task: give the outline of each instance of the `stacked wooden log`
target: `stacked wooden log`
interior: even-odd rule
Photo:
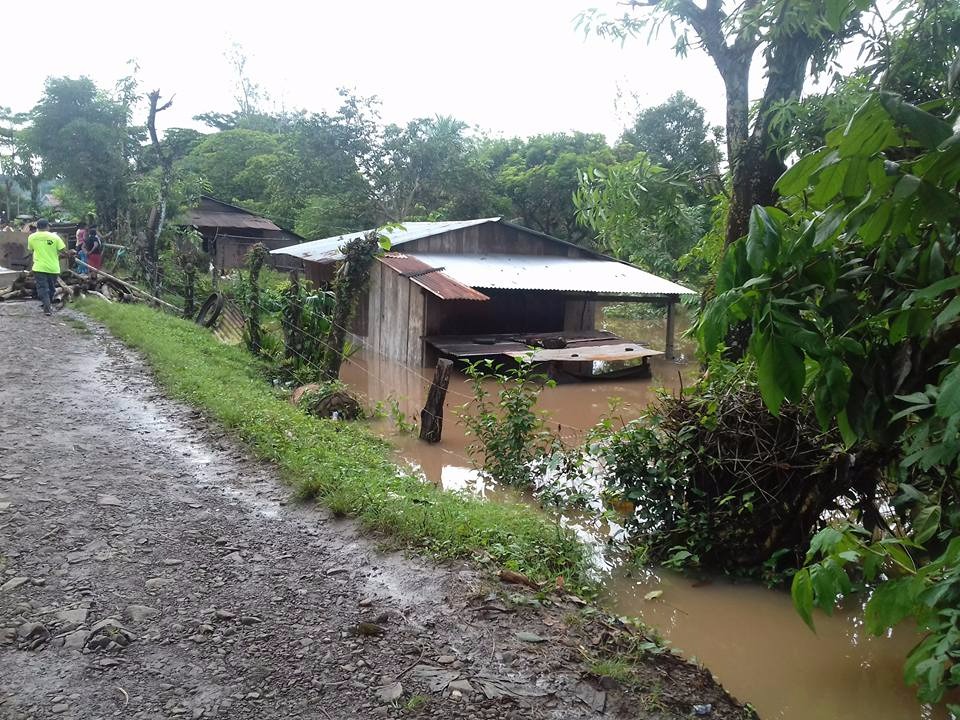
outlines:
[[[111,301],[124,302],[132,302],[135,296],[124,284],[111,278],[100,276],[83,276],[73,272],[62,273],[57,281],[60,298],[75,298],[86,292],[96,293]],[[8,287],[0,287],[0,301],[21,300],[36,297],[36,283],[33,274],[29,272],[20,272]]]

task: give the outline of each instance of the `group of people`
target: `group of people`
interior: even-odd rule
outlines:
[[[33,255],[32,270],[36,284],[37,295],[41,303],[43,311],[46,315],[52,315],[52,303],[56,293],[58,279],[61,271],[60,260],[61,256],[76,256],[77,262],[75,271],[79,274],[96,273],[102,266],[103,243],[94,224],[88,227],[84,221],[78,225],[75,244],[69,249],[61,236],[51,231],[48,219],[41,218],[30,228],[31,233],[28,237],[28,252]]]
[[[80,222],[76,234],[76,247],[78,266],[77,272],[82,275],[86,274],[90,270],[96,271],[101,269],[102,263],[103,243],[97,231],[97,226],[92,224],[88,227],[87,222]]]

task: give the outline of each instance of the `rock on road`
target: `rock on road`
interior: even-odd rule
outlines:
[[[91,324],[88,331],[72,326],[70,310],[46,319],[33,303],[0,303],[0,657],[0,718],[356,718],[379,717],[486,718],[578,718],[619,716],[617,693],[586,683],[561,619],[570,609],[548,613],[505,606],[475,572],[460,563],[439,565],[378,550],[377,542],[354,523],[335,519],[319,508],[294,505],[273,468],[250,458],[242,448],[191,410],[162,396],[139,358]],[[547,642],[521,641],[532,631]]]

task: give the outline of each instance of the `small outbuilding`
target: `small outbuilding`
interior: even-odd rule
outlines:
[[[409,222],[385,232],[392,246],[373,266],[369,290],[350,330],[369,350],[418,368],[432,362],[438,356],[466,359],[487,356],[518,355],[536,347],[535,360],[582,369],[595,361],[623,362],[660,354],[595,328],[599,303],[633,301],[662,304],[667,307],[666,356],[673,357],[674,307],[680,296],[694,291],[615,259],[496,217],[461,221]],[[276,249],[271,253],[301,259],[306,277],[319,287],[331,280],[343,243],[369,230]]]
[[[222,271],[243,266],[248,252],[255,243],[262,243],[272,250],[303,242],[304,238],[279,226],[269,219],[239,207],[206,195],[201,195],[199,204],[176,219],[175,224],[183,227],[192,226],[198,230],[203,238],[203,250],[209,254],[216,268]],[[282,261],[278,267],[285,268]]]

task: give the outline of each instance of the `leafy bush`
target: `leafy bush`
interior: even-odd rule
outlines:
[[[476,438],[467,448],[471,456],[482,458],[482,470],[497,482],[515,485],[529,485],[531,481],[531,463],[550,453],[555,440],[547,428],[545,416],[534,409],[542,387],[554,384],[544,376],[536,374],[529,358],[519,358],[514,366],[495,365],[488,359],[469,364],[465,371],[471,382],[474,400],[461,408],[459,416],[467,435]],[[495,400],[486,385],[489,381],[496,382],[498,388]]]
[[[829,518],[853,504],[867,504],[876,492],[875,454],[864,452],[855,460],[843,450],[839,434],[820,430],[810,404],[790,404],[777,417],[767,412],[753,384],[749,367],[715,367],[711,377],[680,397],[662,396],[645,417],[627,424],[597,446],[603,456],[609,487],[634,505],[630,521],[637,541],[647,546],[648,560],[676,565],[698,565],[741,575],[767,576],[802,559],[810,539]]]

